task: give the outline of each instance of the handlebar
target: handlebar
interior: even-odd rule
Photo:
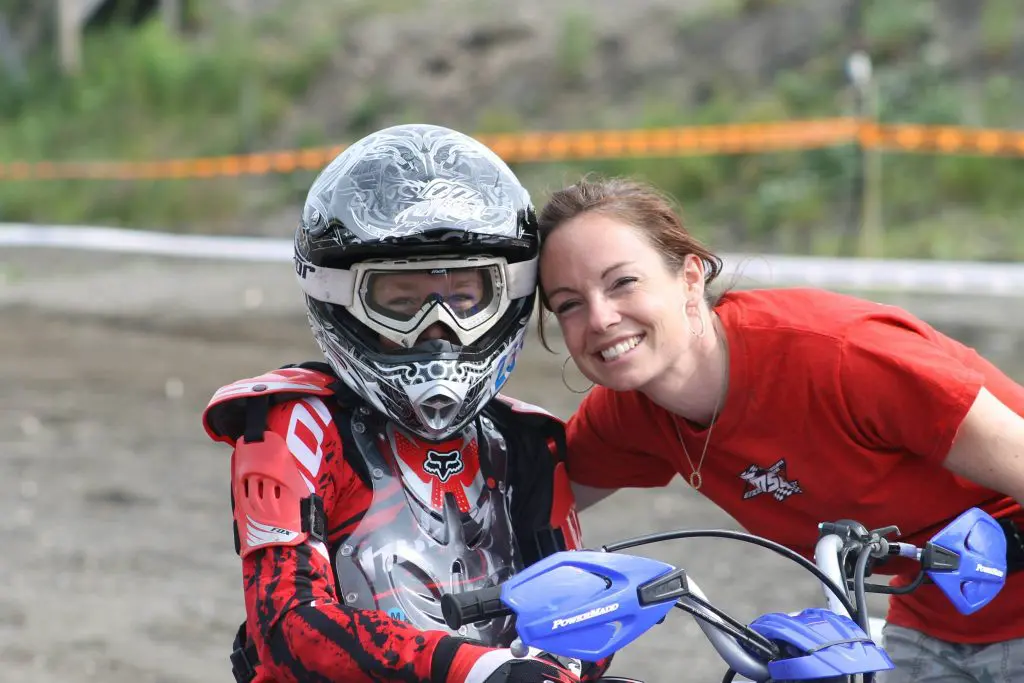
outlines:
[[[867,683],[875,671],[892,668],[892,661],[871,639],[865,594],[869,592],[897,594],[913,591],[928,577],[938,585],[961,613],[969,615],[992,600],[1005,582],[1006,540],[999,525],[986,513],[972,508],[952,522],[922,548],[886,538],[899,531],[895,526],[871,531],[850,520],[821,524],[812,562],[780,544],[750,534],[724,530],[680,530],[631,539],[591,550],[561,552],[541,560],[500,585],[441,597],[441,606],[446,623],[453,631],[468,623],[515,613],[520,638],[511,646],[514,654],[533,648],[588,662],[609,656],[661,621],[674,606],[691,614],[730,670],[725,681],[739,674],[753,681],[801,677],[782,675],[803,667],[805,678],[860,674]],[[728,538],[765,547],[797,563],[816,576],[824,590],[827,610],[813,608],[791,615],[768,614],[746,626],[710,603],[701,588],[685,571],[659,561],[618,552],[625,549],[668,540],[698,537]],[[895,588],[866,582],[874,562],[895,556],[918,560],[922,569],[910,586]],[[831,649],[837,645],[856,646],[858,657]]]
[[[737,639],[709,621],[698,617],[697,623],[709,641],[731,670],[753,681],[760,681],[769,679],[767,662],[757,658]],[[706,596],[696,583],[691,577],[689,584],[690,591],[700,599],[703,603],[695,601],[691,598],[680,598],[680,602],[695,608],[699,608],[708,603]],[[719,616],[717,620],[719,624],[725,623]]]
[[[459,630],[463,625],[480,621],[484,621],[512,614],[512,610],[501,601],[502,585],[497,585],[463,592],[443,595],[441,602],[442,614],[447,625],[454,631]]]
[[[513,610],[501,601],[501,585],[445,595],[441,599],[442,614],[449,628],[456,631],[464,625],[512,614]],[[765,663],[757,659],[735,638],[722,629],[730,626],[723,618],[713,614],[703,618],[696,618],[699,627],[730,668],[753,680],[761,680],[767,677],[767,667]],[[688,577],[688,589],[697,599],[687,596],[677,599],[692,613],[701,611],[708,603],[707,597],[695,581]]]
[[[817,566],[827,575],[835,586],[846,586],[846,580],[840,564],[839,557],[844,548],[844,541],[836,534],[825,534],[817,542],[814,553],[814,558]],[[842,603],[835,592],[826,589],[823,584],[823,589],[827,607],[833,612],[853,618],[853,616]]]

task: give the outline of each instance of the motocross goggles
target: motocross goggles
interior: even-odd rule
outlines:
[[[412,347],[423,332],[435,323],[441,323],[454,333],[460,345],[467,346],[481,338],[499,321],[515,299],[533,294],[536,282],[537,259],[509,264],[504,257],[475,256],[446,259],[368,261],[355,264],[346,270],[296,264],[301,288],[313,299],[345,307],[353,317],[384,338],[403,348]]]

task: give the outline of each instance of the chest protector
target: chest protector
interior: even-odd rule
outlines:
[[[508,445],[489,417],[482,417],[456,437],[442,443],[425,443],[361,408],[354,411],[337,411],[339,420],[349,413],[352,452],[346,460],[361,459],[373,494],[369,509],[348,537],[330,549],[343,602],[356,608],[381,610],[393,618],[406,621],[423,630],[447,630],[439,603],[443,595],[499,584],[524,568],[523,556],[517,544],[508,499],[509,486]],[[512,618],[506,617],[463,627],[458,634],[494,646],[508,646],[515,637]]]
[[[309,395],[321,396],[329,406],[342,441],[343,459],[372,493],[370,506],[346,536],[332,541],[329,550],[340,598],[350,607],[381,611],[424,630],[448,630],[439,605],[442,595],[496,585],[541,558],[560,550],[580,547],[579,530],[562,456],[565,444],[563,424],[540,409],[502,397],[494,398],[475,421],[457,436],[442,443],[423,442],[346,394],[346,388],[321,364],[309,362],[220,389],[203,418],[210,437],[231,443],[243,433],[262,434],[269,404]],[[508,646],[516,636],[511,616],[463,627],[458,635],[499,647]],[[244,627],[236,640],[236,655],[245,649]]]

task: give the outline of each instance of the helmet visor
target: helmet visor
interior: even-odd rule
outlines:
[[[437,307],[444,308],[444,317],[454,321],[461,330],[469,331],[489,321],[498,312],[503,284],[501,269],[496,265],[461,268],[447,268],[441,267],[395,270],[367,269],[363,275],[358,294],[368,318],[396,332],[406,332],[419,328]]]

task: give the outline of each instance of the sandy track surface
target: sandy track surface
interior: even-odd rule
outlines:
[[[9,683],[131,683],[231,681],[227,656],[232,635],[242,617],[239,563],[232,549],[227,488],[229,450],[206,439],[198,418],[210,394],[222,384],[291,362],[316,357],[288,266],[204,263],[104,255],[65,254],[10,250],[0,254],[0,578],[0,678]],[[819,588],[802,573],[769,553],[722,541],[687,541],[651,549],[650,554],[685,566],[711,596],[744,620],[768,610],[791,610],[819,602]],[[582,516],[590,546],[625,536],[682,526],[735,527],[731,520],[679,483],[661,492],[622,492]],[[652,681],[720,679],[724,668],[689,617],[679,613],[621,653],[612,672]],[[566,391],[559,378],[562,356],[546,353],[534,339],[526,359],[518,365],[508,393],[568,415],[580,397]]]

